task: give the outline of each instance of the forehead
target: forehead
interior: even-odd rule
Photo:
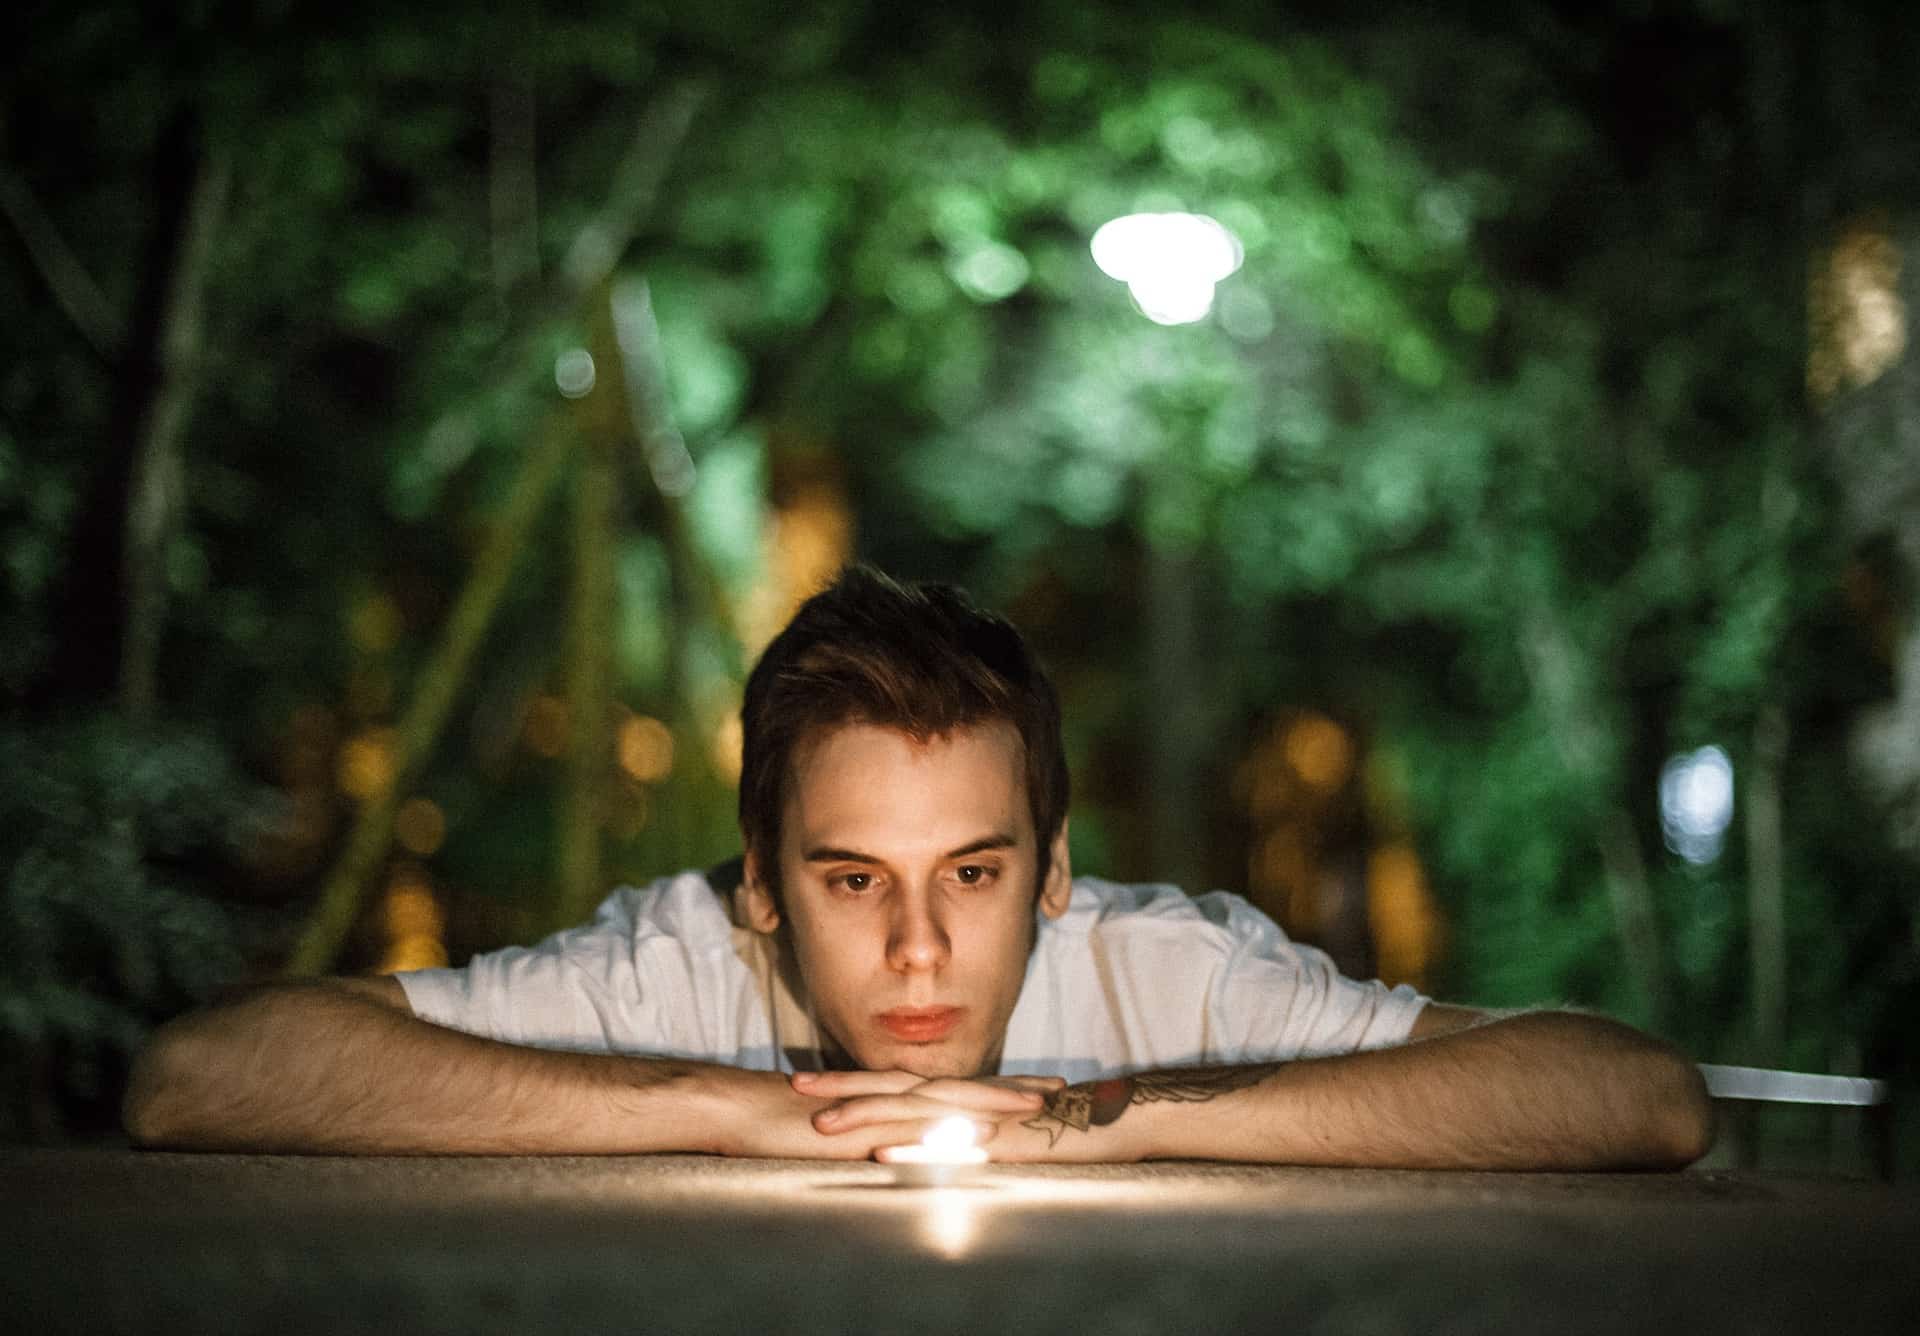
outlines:
[[[989,834],[1004,833],[1023,843],[1031,839],[1031,818],[1027,808],[1023,743],[1015,727],[1002,721],[992,721],[924,739],[890,728],[855,722],[822,729],[806,737],[794,749],[784,799],[783,838],[877,849],[883,844],[906,849],[920,844],[952,848]]]

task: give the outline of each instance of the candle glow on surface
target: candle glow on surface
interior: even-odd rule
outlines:
[[[938,1191],[933,1194],[927,1212],[922,1218],[922,1235],[925,1242],[933,1251],[950,1260],[957,1260],[969,1251],[979,1228],[974,1203],[977,1194],[957,1191]]]

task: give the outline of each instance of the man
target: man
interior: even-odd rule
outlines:
[[[859,567],[807,603],[761,658],[746,687],[740,810],[745,857],[736,876],[686,874],[613,894],[592,924],[455,969],[271,987],[163,1027],[136,1064],[125,1111],[140,1144],[232,1150],[397,1153],[566,1153],[702,1151],[736,1155],[883,1159],[943,1117],[967,1115],[994,1159],[1079,1161],[1180,1157],[1320,1164],[1511,1168],[1680,1167],[1706,1150],[1710,1109],[1696,1067],[1665,1045],[1608,1019],[1556,1011],[1494,1016],[1339,977],[1323,953],[1295,945],[1240,898],[1073,879],[1068,862],[1067,776],[1055,692],[1016,630],[943,586],[904,587]]]

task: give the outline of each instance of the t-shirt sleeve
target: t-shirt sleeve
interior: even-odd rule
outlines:
[[[1215,979],[1209,1002],[1216,1060],[1225,1063],[1276,1061],[1345,1054],[1404,1042],[1428,999],[1406,983],[1391,988],[1377,980],[1360,981],[1342,975],[1325,952],[1289,940],[1272,921],[1236,897],[1223,897],[1225,926],[1234,944]]]
[[[402,972],[395,975],[417,1017],[439,1025],[504,1042],[547,1048],[591,1052],[630,1051],[647,1034],[646,1003],[635,971],[632,919],[611,899],[592,923],[559,933],[531,947],[513,947],[477,955],[463,967]]]

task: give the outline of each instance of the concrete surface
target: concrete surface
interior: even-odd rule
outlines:
[[[902,1192],[881,1166],[674,1157],[465,1159],[284,1158],[75,1151],[0,1151],[0,1306],[8,1331],[383,1332],[659,1331],[1162,1332],[1840,1332],[1914,1330],[1920,1310],[1920,1202],[1910,1191],[1863,1183],[1708,1174],[1614,1176],[1444,1174],[1177,1164],[1080,1168],[995,1168],[981,1187]]]

